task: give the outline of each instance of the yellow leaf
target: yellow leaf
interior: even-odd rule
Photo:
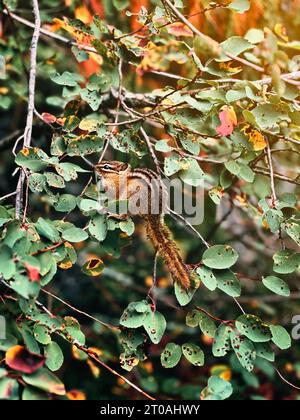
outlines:
[[[248,125],[246,125],[242,130],[242,131],[248,138],[250,142],[253,146],[254,151],[261,151],[265,149],[267,145],[267,143],[266,139],[262,133],[255,129],[253,129]]]

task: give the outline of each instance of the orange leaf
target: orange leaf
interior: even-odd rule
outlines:
[[[234,130],[238,123],[236,114],[234,108],[231,106],[224,106],[221,111],[219,115],[220,121],[221,121],[221,125],[216,128],[217,133],[221,136],[227,137],[228,136],[232,134]]]
[[[75,18],[80,20],[86,24],[92,23],[93,17],[87,7],[83,5],[84,6],[77,7],[75,10]]]
[[[70,400],[85,401],[87,398],[85,394],[81,391],[74,389],[72,390],[71,390],[66,394],[68,399]]]
[[[68,19],[64,17],[64,20],[63,20],[56,18],[53,20],[54,24],[52,28],[52,30],[64,29],[66,31],[74,38],[79,45],[84,46],[91,46],[92,44],[96,39],[93,35],[87,33],[81,30],[76,28],[70,24]]]
[[[169,34],[179,37],[192,37],[194,36],[192,31],[188,27],[188,26],[180,22],[176,22],[168,26],[167,30]]]
[[[8,366],[12,369],[18,371],[28,374],[31,374],[35,372],[44,365],[46,359],[42,356],[37,354],[30,353],[25,347],[17,345],[11,348],[6,352],[5,361]]]

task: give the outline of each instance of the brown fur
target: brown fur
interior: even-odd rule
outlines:
[[[163,216],[151,215],[145,215],[144,217],[146,224],[147,232],[155,248],[163,259],[169,270],[173,278],[173,280],[180,284],[185,289],[189,289],[191,286],[191,281],[189,275],[189,271],[185,264],[175,243],[171,238],[171,233],[163,220]]]

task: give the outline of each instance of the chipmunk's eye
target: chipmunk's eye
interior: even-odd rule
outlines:
[[[104,165],[103,169],[105,170],[109,170],[110,169],[110,165]]]

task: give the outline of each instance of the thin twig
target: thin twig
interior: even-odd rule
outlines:
[[[90,358],[103,367],[115,376],[116,376],[121,379],[131,387],[133,388],[149,400],[153,401],[157,400],[155,398],[151,396],[136,385],[129,380],[124,376],[119,373],[102,361],[94,350],[91,349],[81,345],[77,342],[72,342],[72,344],[80,350],[87,354]]]
[[[32,133],[33,119],[35,107],[35,89],[36,85],[37,65],[37,51],[40,34],[41,26],[41,21],[38,0],[32,0],[33,10],[35,22],[34,25],[34,30],[31,43],[30,50],[30,61],[29,84],[28,107],[26,125],[24,132],[23,145],[24,148],[27,148],[31,146]],[[23,191],[25,179],[25,175],[22,170],[20,174],[17,190],[16,207],[16,219],[20,219],[21,214],[23,205]],[[23,215],[26,217],[26,214]]]
[[[17,192],[15,190],[15,192],[8,194],[0,198],[0,202],[5,200],[11,197],[16,196]]]
[[[273,163],[272,159],[272,155],[270,145],[268,139],[266,139],[267,145],[267,151],[268,163],[270,175],[271,184],[272,200],[272,204],[273,208],[275,208],[277,203],[277,197],[275,184],[274,171]]]
[[[110,324],[104,322],[83,311],[78,309],[72,305],[65,301],[59,297],[48,291],[44,289],[41,289],[41,291],[56,300],[60,302],[64,305],[71,309],[71,310],[88,318],[103,326],[104,326],[114,331],[119,331],[119,328]]]
[[[287,380],[281,373],[278,369],[274,369],[276,370],[276,372],[283,382],[285,383],[292,388],[298,391],[300,391],[300,387],[296,386]]]

